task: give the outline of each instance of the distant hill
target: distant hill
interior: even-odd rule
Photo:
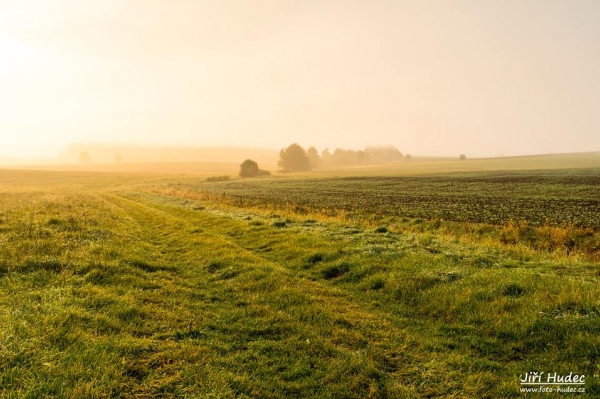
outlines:
[[[211,147],[155,146],[115,145],[106,145],[79,143],[69,145],[66,150],[60,153],[58,159],[59,163],[64,164],[78,163],[82,152],[90,153],[92,164],[107,163],[132,163],[197,162],[235,162],[240,163],[244,160],[250,158],[259,163],[276,163],[278,158],[278,151],[270,149],[249,148],[241,147]]]

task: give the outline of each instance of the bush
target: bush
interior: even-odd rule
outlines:
[[[247,159],[240,165],[240,169],[239,176],[245,178],[250,178],[258,176],[269,176],[271,173],[265,170],[259,169],[258,165],[254,160]]]
[[[258,165],[255,161],[248,159],[246,159],[240,166],[240,170],[239,175],[244,178],[256,177],[259,173],[259,169]]]
[[[225,175],[222,176],[215,176],[209,177],[205,180],[208,182],[214,182],[225,181],[229,181],[231,176]]]

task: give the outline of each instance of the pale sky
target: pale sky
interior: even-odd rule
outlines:
[[[369,145],[395,144],[401,151],[419,155],[458,155],[486,156],[600,150],[600,1],[504,0],[375,1],[191,0],[0,0],[0,154],[7,156],[55,156],[71,142],[107,142],[146,144],[254,146],[279,149],[295,141],[305,146],[359,148]]]

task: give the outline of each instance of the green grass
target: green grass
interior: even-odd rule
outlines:
[[[230,194],[234,183],[179,182],[172,177],[132,176],[3,172],[0,185],[0,398],[210,397],[286,398],[291,397],[371,398],[460,397],[520,397],[518,377],[528,371],[586,374],[586,398],[599,396],[600,337],[599,264],[585,254],[525,245],[517,229],[516,243],[501,242],[497,236],[503,228],[489,224],[448,223],[386,215],[328,216],[307,207],[281,207],[228,205],[228,196],[194,197],[203,187],[221,187]],[[572,192],[554,183],[546,188],[574,194],[586,192],[586,183]],[[306,188],[306,180],[281,180],[284,187]],[[272,182],[255,182],[264,190]],[[442,184],[428,177],[424,184]]]

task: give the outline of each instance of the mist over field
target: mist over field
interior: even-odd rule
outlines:
[[[600,12],[599,2],[588,0],[572,2],[556,0],[499,3],[491,1],[373,2],[332,0],[324,2],[223,1],[217,2],[108,1],[88,3],[71,0],[26,0],[15,2],[3,0],[0,6],[0,47],[3,57],[0,67],[0,155],[21,159],[54,158],[71,143],[131,144],[143,146],[248,147],[278,150],[294,142],[320,149],[340,147],[357,150],[369,145],[394,145],[404,152],[419,156],[455,156],[485,157],[599,151],[599,95],[600,27],[595,18]]]
[[[0,0],[0,398],[114,399],[181,398],[400,398],[455,398],[600,397],[600,35],[600,2],[593,0],[439,0],[423,1],[301,0],[103,0]]]

